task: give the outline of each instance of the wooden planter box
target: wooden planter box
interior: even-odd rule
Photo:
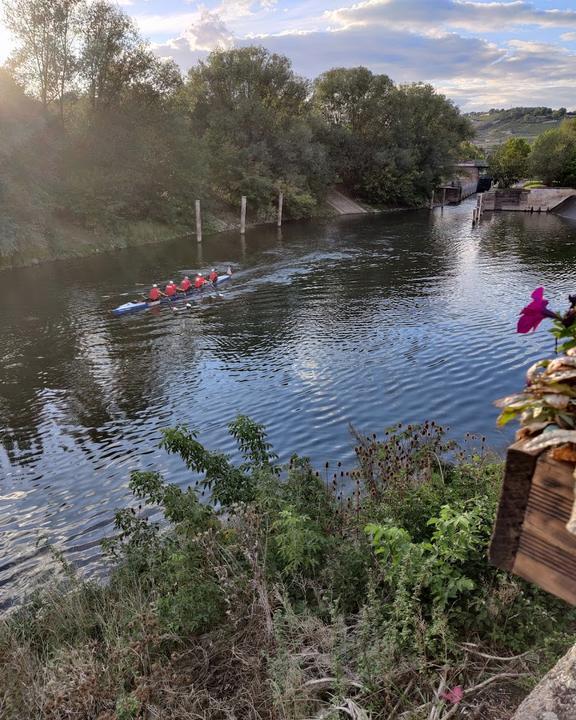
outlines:
[[[525,443],[521,441],[509,447],[507,455],[505,477],[489,554],[491,564],[510,571],[576,606],[576,536],[568,532],[565,527],[571,515],[574,498],[573,464],[552,460],[547,453],[527,452],[524,448]]]

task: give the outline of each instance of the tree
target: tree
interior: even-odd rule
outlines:
[[[160,95],[174,91],[183,83],[179,71],[174,62],[164,62],[158,59],[143,41],[133,21],[117,7],[105,0],[98,0],[83,7],[81,19],[81,49],[78,68],[81,82],[87,92],[92,112],[118,106],[126,94],[131,91],[145,95]]]
[[[310,127],[307,100],[309,89],[308,82],[295,75],[288,59],[259,47],[249,47],[225,51],[216,51],[190,71],[184,92],[195,133],[209,149],[212,160],[209,169],[212,186],[220,198],[236,203],[241,195],[246,195],[253,205],[265,212],[274,204],[278,189],[284,190],[287,214],[294,216],[308,214],[315,203],[315,196],[322,193],[329,178],[324,150],[314,136]]]
[[[461,161],[483,159],[485,159],[486,155],[484,149],[468,140],[461,142],[458,151],[458,160]]]
[[[375,75],[366,68],[361,67],[352,69],[338,68],[322,74],[314,84],[313,109],[327,126],[322,139],[329,146],[331,158],[339,177],[351,192],[370,202],[392,204],[418,204],[427,196],[455,158],[460,141],[471,137],[471,125],[444,96],[437,94],[431,86],[419,84],[396,87],[387,75]]]
[[[67,89],[73,76],[75,63],[74,50],[74,23],[83,0],[3,0],[5,24],[17,40],[18,45],[9,62],[14,75],[31,92],[39,99],[45,111],[51,103],[57,102],[62,120],[64,116],[64,101]]]
[[[495,181],[497,181],[500,187],[508,188],[521,179],[526,177],[529,171],[529,158],[531,151],[531,146],[525,139],[514,137],[509,139],[495,150],[490,159],[490,171]]]
[[[316,111],[329,125],[344,128],[355,134],[365,135],[370,133],[376,121],[382,128],[391,122],[394,106],[394,95],[397,89],[387,75],[375,75],[364,66],[354,68],[334,68],[324,73],[315,80],[313,102]]]
[[[537,177],[541,178],[544,183],[550,185],[556,184],[562,186],[576,186],[576,121],[567,119],[563,121],[560,128],[546,131],[539,135],[534,144],[530,161],[530,167],[533,174]]]

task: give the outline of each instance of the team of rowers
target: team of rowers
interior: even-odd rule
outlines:
[[[219,275],[215,268],[212,269],[207,279],[202,273],[197,273],[193,284],[188,275],[184,277],[180,285],[176,285],[173,280],[170,280],[162,292],[156,283],[153,285],[148,294],[147,299],[150,302],[155,302],[164,297],[169,298],[175,298],[180,293],[187,295],[193,290],[202,291],[207,284],[216,287],[218,281]],[[226,274],[232,275],[232,269],[229,265]]]

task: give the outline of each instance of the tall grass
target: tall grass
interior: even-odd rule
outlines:
[[[161,506],[169,526],[164,530],[127,510],[117,513],[118,538],[105,544],[112,570],[107,585],[81,581],[69,572],[59,585],[46,588],[0,623],[0,714],[1,718],[129,720],[133,718],[243,718],[287,720],[354,718],[506,718],[536,680],[573,639],[576,614],[566,606],[516,578],[488,566],[486,552],[500,484],[501,464],[480,446],[466,451],[455,446],[435,424],[393,428],[381,439],[356,435],[358,467],[350,473],[339,467],[316,472],[305,459],[294,457],[288,468],[279,468],[262,428],[244,417],[230,427],[246,459],[240,467],[201,446],[194,434],[180,428],[166,432],[163,446],[180,455],[221,501],[217,508],[199,503],[194,492],[166,484],[157,473],[136,473],[131,480],[133,492],[145,503]]]

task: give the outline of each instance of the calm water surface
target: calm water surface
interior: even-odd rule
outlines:
[[[449,426],[457,438],[470,431],[486,435],[491,446],[503,450],[514,430],[496,430],[493,399],[522,387],[524,368],[552,346],[544,331],[525,338],[513,334],[517,314],[536,285],[542,284],[558,303],[576,289],[576,225],[552,216],[502,214],[486,217],[480,229],[471,229],[471,201],[443,213],[411,212],[288,225],[279,234],[274,227],[250,231],[243,243],[237,234],[207,239],[201,249],[191,240],[0,274],[2,338],[0,376],[0,606],[6,606],[46,578],[55,564],[45,546],[52,542],[87,573],[98,572],[99,540],[112,532],[113,511],[129,502],[128,479],[131,469],[160,469],[170,481],[185,485],[191,480],[182,463],[157,449],[161,428],[180,422],[198,429],[208,446],[233,452],[225,425],[241,411],[266,424],[282,461],[295,452],[309,456],[318,464],[328,461],[353,462],[349,422],[362,430],[379,432],[392,422],[434,419]],[[168,307],[119,319],[109,312],[152,281],[179,279],[186,272],[230,264],[239,270],[221,298],[205,299],[191,312],[173,313]]]

